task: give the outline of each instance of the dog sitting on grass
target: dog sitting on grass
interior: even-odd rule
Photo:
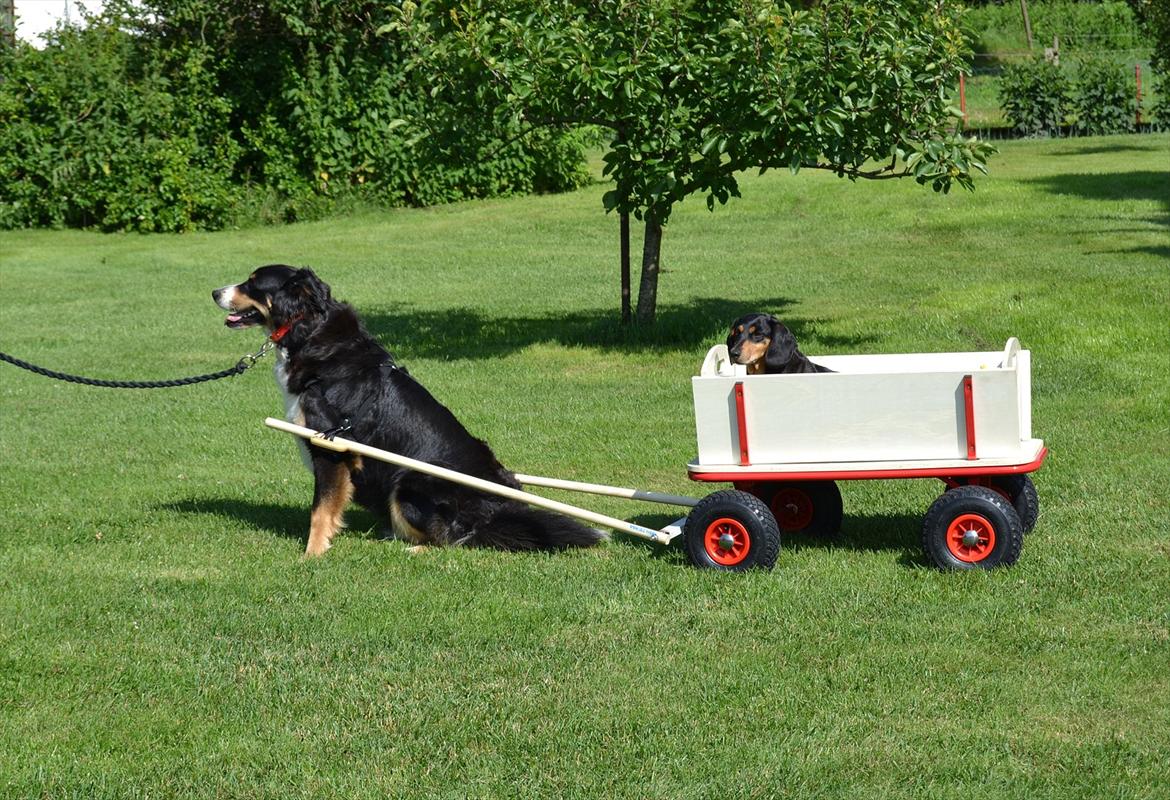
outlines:
[[[224,324],[231,328],[265,327],[277,349],[276,379],[285,397],[286,417],[291,422],[323,432],[344,433],[346,438],[513,488],[521,488],[512,473],[502,466],[486,443],[472,436],[450,411],[394,361],[391,355],[368,333],[353,308],[332,298],[331,289],[310,270],[271,264],[257,269],[244,282],[212,291],[213,300],[228,313]],[[370,510],[398,537],[420,545],[457,545],[514,550],[553,550],[594,545],[606,538],[604,534],[566,517],[371,459],[312,446],[298,439],[315,483],[306,555],[323,555],[342,526],[343,513],[352,499]]]

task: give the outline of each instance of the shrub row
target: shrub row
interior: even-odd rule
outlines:
[[[1043,136],[1054,135],[1069,125],[1081,135],[1098,135],[1129,132],[1135,129],[1137,106],[1132,77],[1128,67],[1098,59],[1083,59],[1073,66],[1059,65],[1039,57],[1004,66],[999,83],[1000,103],[1006,117],[1017,133],[1026,136]],[[1158,93],[1159,103],[1146,111],[1158,128],[1170,125],[1166,99],[1163,91]],[[1163,90],[1170,87],[1163,81]]]
[[[77,226],[108,230],[179,231],[261,221],[288,221],[320,215],[339,204],[428,205],[472,198],[576,188],[585,182],[583,132],[549,128],[525,129],[499,101],[444,84],[440,76],[416,75],[391,42],[374,34],[386,9],[360,0],[332,0],[307,5],[293,0],[147,0],[142,4],[106,3],[111,10],[82,29],[61,28],[41,50],[23,44],[0,55],[0,227]]]

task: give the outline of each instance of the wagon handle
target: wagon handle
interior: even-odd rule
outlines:
[[[1012,336],[1007,341],[1003,353],[1003,358],[1000,365],[1003,368],[1015,367],[1020,349],[1020,343],[1017,337]]]
[[[668,543],[683,532],[673,526],[657,530],[601,514],[493,482],[339,437],[327,439],[318,431],[269,417],[264,421],[267,426],[305,439],[312,445],[338,452],[349,452],[389,463],[492,494],[508,498],[553,511],[659,543]]]

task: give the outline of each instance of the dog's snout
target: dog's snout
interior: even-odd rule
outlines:
[[[234,300],[235,290],[235,286],[227,286],[213,290],[211,294],[214,302],[222,308],[226,310],[230,310]]]

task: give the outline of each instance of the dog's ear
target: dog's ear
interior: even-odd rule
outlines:
[[[312,269],[305,268],[297,270],[272,298],[273,321],[278,324],[292,319],[324,315],[332,301],[330,287],[316,276]]]
[[[797,343],[794,336],[785,325],[770,315],[767,319],[772,326],[771,343],[768,354],[768,362],[774,362],[778,366],[787,364],[795,357],[797,350]]]

